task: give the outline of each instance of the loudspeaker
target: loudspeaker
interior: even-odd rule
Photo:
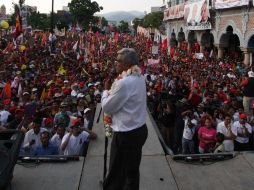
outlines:
[[[24,137],[24,133],[20,131],[14,130],[6,130],[0,132],[0,188],[1,190],[6,188],[9,183],[10,183],[13,176],[13,172],[18,156],[21,144],[22,144]]]

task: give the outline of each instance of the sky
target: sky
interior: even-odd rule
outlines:
[[[162,5],[163,0],[96,0],[100,6],[101,6],[105,9],[100,13],[106,13],[114,11],[130,11],[135,10],[143,12],[145,11],[150,12],[150,8],[153,6],[158,6]],[[27,0],[24,2],[28,5],[33,6],[37,6],[37,10],[43,13],[49,13],[51,9],[51,4],[52,0]],[[16,3],[19,1],[17,0],[0,0],[0,7],[3,3],[6,7],[7,13],[10,13],[12,8],[12,2]],[[55,1],[54,6],[55,6],[55,10],[62,10],[62,6],[67,6],[68,4],[71,0],[53,0]]]

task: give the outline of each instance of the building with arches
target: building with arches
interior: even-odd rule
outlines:
[[[219,58],[226,56],[235,56],[237,57],[242,56],[243,62],[247,65],[254,63],[254,13],[253,0],[196,0],[180,1],[172,0],[168,3],[169,7],[164,12],[164,19],[166,27],[169,45],[170,47],[179,46],[184,41],[188,46],[187,50],[190,51],[198,45],[200,47],[195,49],[201,52],[206,51],[211,51],[216,52],[216,56]]]

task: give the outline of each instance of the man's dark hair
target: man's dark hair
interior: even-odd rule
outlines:
[[[220,133],[217,133],[216,137],[217,141],[217,142],[222,143],[223,143],[225,135],[224,137],[224,134]]]
[[[41,138],[43,135],[48,135],[46,136],[50,137],[50,133],[47,131],[43,131],[40,135]]]

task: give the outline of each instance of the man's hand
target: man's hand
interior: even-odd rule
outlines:
[[[112,83],[111,85],[111,80],[110,79],[106,79],[104,82],[104,89],[106,90],[110,90]]]
[[[35,140],[34,139],[29,142],[29,146],[33,146],[31,145],[35,144]]]

